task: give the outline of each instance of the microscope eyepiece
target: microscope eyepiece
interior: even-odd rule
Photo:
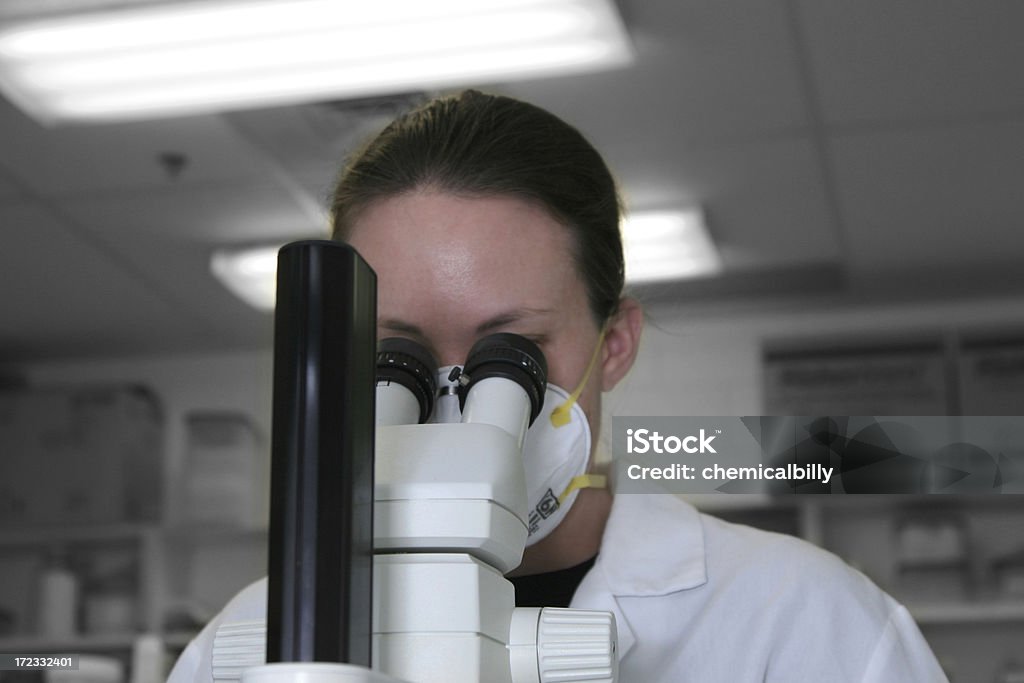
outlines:
[[[418,423],[424,423],[432,413],[437,389],[436,379],[437,371],[437,363],[428,350],[419,343],[406,338],[392,337],[378,341],[377,360],[377,382],[394,383],[406,388],[413,394],[419,406]]]
[[[459,386],[460,405],[464,411],[467,396],[476,383],[489,378],[502,378],[512,380],[525,391],[530,401],[530,426],[542,410],[547,380],[547,370],[546,359],[537,345],[524,337],[511,333],[496,333],[483,338],[476,342],[470,351],[463,370],[463,376],[469,379]]]

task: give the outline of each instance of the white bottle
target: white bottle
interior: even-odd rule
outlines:
[[[38,631],[39,635],[51,639],[73,638],[77,633],[76,622],[79,582],[75,575],[61,563],[55,561],[43,573],[40,579],[40,597]]]
[[[161,683],[167,679],[167,655],[162,640],[156,634],[142,634],[135,639],[133,645],[130,683]]]

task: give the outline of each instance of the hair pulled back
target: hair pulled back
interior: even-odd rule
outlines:
[[[511,195],[539,204],[571,232],[576,269],[586,287],[590,308],[599,326],[616,311],[624,283],[624,264],[619,226],[620,204],[613,178],[599,153],[576,129],[544,109],[509,97],[487,95],[470,90],[453,97],[437,99],[396,119],[351,160],[340,176],[332,199],[331,214],[334,239],[345,239],[360,212],[376,201],[426,187],[461,195]]]

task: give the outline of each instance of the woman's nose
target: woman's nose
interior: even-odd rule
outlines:
[[[465,364],[466,356],[466,351],[456,351],[452,350],[448,351],[437,350],[438,355],[437,359],[439,367],[452,366],[456,365],[461,366]]]
[[[425,339],[421,342],[436,361],[438,367],[455,366],[461,366],[465,364],[467,354],[469,349],[472,344],[467,344],[448,342],[438,342],[433,340]]]

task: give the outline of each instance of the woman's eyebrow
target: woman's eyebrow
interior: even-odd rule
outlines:
[[[482,335],[490,331],[521,321],[527,318],[553,313],[553,309],[519,308],[504,312],[499,314],[487,320],[478,326],[476,330],[477,335]]]
[[[554,313],[554,309],[533,308],[525,307],[510,310],[496,315],[477,326],[476,335],[482,335],[494,330],[523,320],[527,318]],[[394,332],[422,337],[424,332],[418,326],[401,320],[388,318],[379,320],[378,326]]]
[[[378,326],[396,332],[422,337],[422,332],[420,328],[414,325],[395,319],[384,319],[378,321]]]

